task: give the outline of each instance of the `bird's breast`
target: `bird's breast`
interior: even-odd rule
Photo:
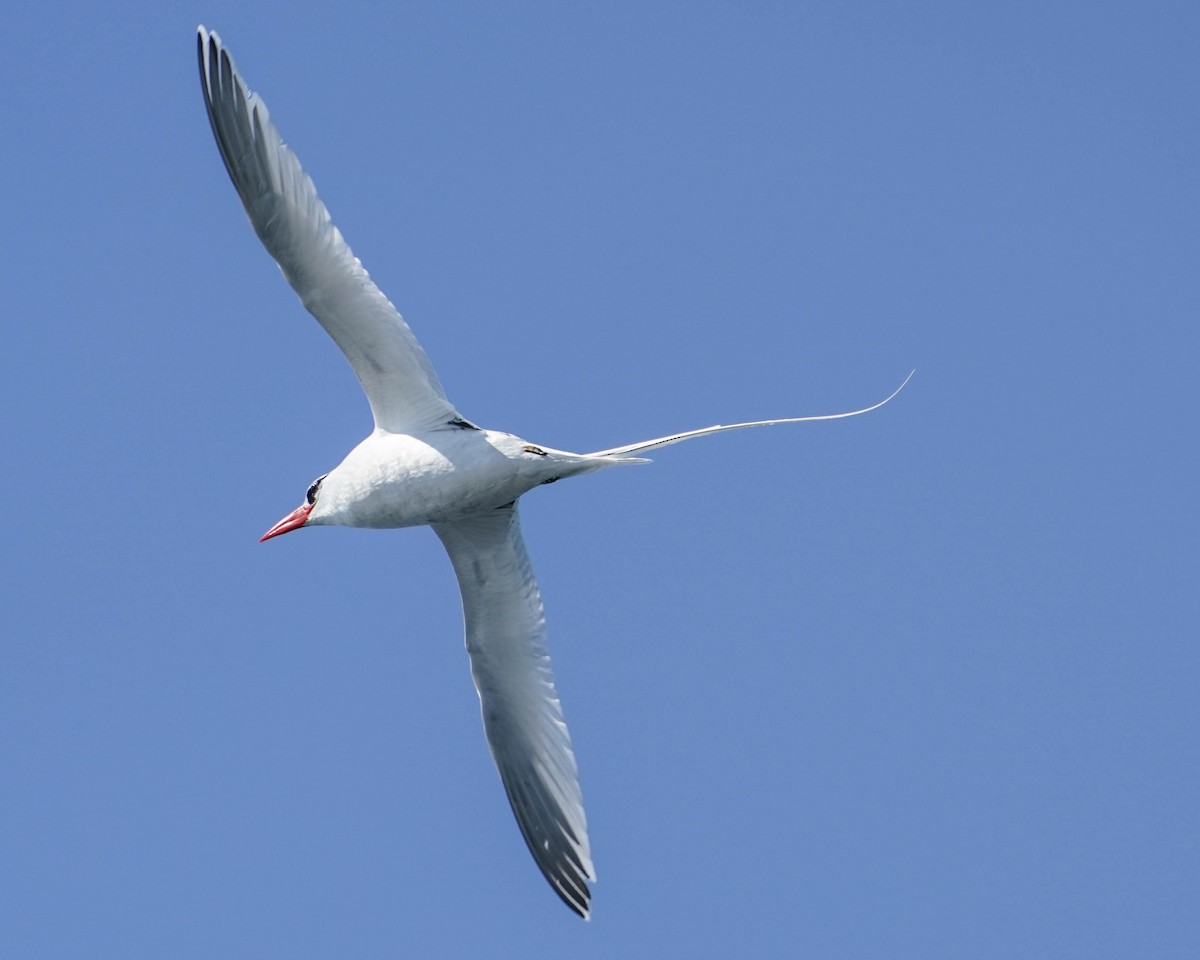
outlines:
[[[366,439],[326,478],[321,491],[322,508],[319,523],[381,528],[410,526],[453,521],[474,513],[507,504],[541,482],[541,477],[531,476],[526,463],[505,453],[508,445],[487,431],[452,429],[421,435],[377,433]]]

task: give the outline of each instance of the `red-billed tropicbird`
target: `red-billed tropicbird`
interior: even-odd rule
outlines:
[[[516,500],[536,486],[614,466],[648,462],[632,454],[706,434],[754,426],[844,418],[875,410],[900,392],[864,409],[843,413],[710,427],[588,454],[569,453],[476,425],[461,415],[447,398],[428,358],[399,312],[376,286],[340,234],[293,151],[284,144],[261,98],[249,90],[217,34],[198,28],[200,72],[206,108],[222,158],[255,231],[303,303],[346,355],[368,398],[376,427],[338,466],[311,484],[301,505],[267,531],[263,540],[306,526],[335,525],[381,528],[430,525],[445,545],[460,585],[465,621],[466,644],[491,752],[525,842],[545,877],[568,907],[587,919],[593,870],[577,768],[547,654],[542,600],[519,530]]]

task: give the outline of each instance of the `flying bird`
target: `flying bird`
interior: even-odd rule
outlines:
[[[520,532],[516,500],[536,486],[616,466],[649,462],[635,454],[691,438],[746,427],[844,418],[872,411],[891,400],[908,380],[881,403],[846,413],[714,426],[586,454],[570,453],[481,426],[463,416],[448,399],[425,352],[398,311],[373,282],[340,233],[293,151],[284,143],[262,99],[248,88],[217,33],[198,27],[198,54],[204,101],[219,151],[255,232],[302,302],[342,350],[365,391],[374,419],[374,430],[333,469],[310,484],[301,504],[264,534],[263,541],[303,527],[330,525],[379,528],[431,525],[449,555],[461,592],[467,648],[489,747],[522,835],[540,870],[565,904],[586,920],[590,907],[589,881],[595,880],[577,766],[547,653],[542,600]]]

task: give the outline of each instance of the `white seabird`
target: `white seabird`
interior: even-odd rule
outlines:
[[[249,90],[217,34],[198,27],[200,73],[207,112],[223,161],[256,233],[306,307],[346,355],[367,396],[376,427],[338,466],[311,484],[301,505],[267,531],[263,540],[303,527],[327,524],[377,528],[431,525],[447,550],[461,589],[467,647],[489,746],[522,835],[540,870],[567,906],[586,919],[595,878],[576,763],[546,649],[542,599],[520,534],[516,500],[538,485],[618,465],[648,462],[631,454],[706,434],[747,427],[851,417],[877,409],[900,391],[867,408],[845,413],[715,426],[587,454],[569,453],[478,426],[461,415],[447,398],[427,356],[400,314],[372,281],[335,226],[293,151],[283,142],[261,98]]]

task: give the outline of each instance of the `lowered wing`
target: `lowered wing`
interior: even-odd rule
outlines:
[[[466,643],[490,749],[522,834],[538,866],[564,902],[586,920],[591,896],[586,882],[594,879],[579,779],[571,743],[556,690],[545,639],[545,623],[539,590],[521,537],[515,504],[450,523],[433,525],[450,556],[460,586],[465,617]]]

